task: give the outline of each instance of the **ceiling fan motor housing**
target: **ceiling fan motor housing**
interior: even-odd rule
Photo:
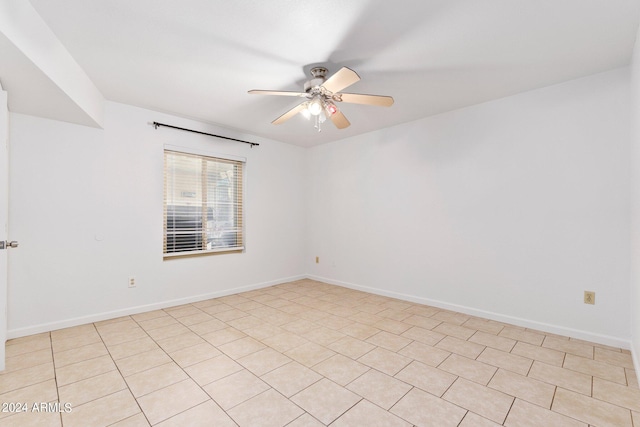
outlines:
[[[326,79],[325,77],[328,71],[325,67],[315,67],[310,70],[310,74],[311,74],[313,78],[304,83],[304,88],[305,92],[315,94],[314,92],[320,93],[320,86],[324,83]]]
[[[310,74],[315,78],[320,77],[324,79],[328,71],[327,68],[321,67],[315,67],[310,70]]]
[[[325,79],[323,78],[313,78],[315,79],[308,80],[304,85],[304,91],[308,93],[315,94],[314,92],[319,93],[320,93],[320,88],[323,83],[324,83]]]

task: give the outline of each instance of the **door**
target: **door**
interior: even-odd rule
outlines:
[[[8,122],[7,93],[0,86],[0,243],[9,240],[8,219],[9,168],[8,149]],[[5,370],[5,346],[7,327],[7,297],[8,275],[8,250],[4,249],[0,249],[0,370]]]

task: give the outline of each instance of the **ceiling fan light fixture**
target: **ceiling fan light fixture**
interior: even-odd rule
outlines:
[[[309,104],[307,108],[308,112],[312,115],[317,116],[322,112],[323,108],[322,102],[319,98],[315,97]]]
[[[304,118],[308,120],[311,118],[311,114],[309,110],[309,107],[308,102],[304,109],[301,110],[301,113]]]
[[[326,105],[326,109],[328,113],[329,116],[331,116],[337,112],[338,110],[338,109],[334,103],[328,102]]]

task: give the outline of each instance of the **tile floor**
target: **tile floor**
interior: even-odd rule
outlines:
[[[7,343],[7,370],[0,374],[0,426],[165,426],[439,426],[481,427],[486,426],[640,426],[640,392],[629,351],[563,337],[308,280],[303,280],[268,288],[12,340]]]

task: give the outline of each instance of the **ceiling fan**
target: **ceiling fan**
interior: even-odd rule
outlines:
[[[259,90],[249,90],[249,94],[288,96],[306,98],[306,100],[283,114],[272,122],[272,124],[280,124],[286,121],[298,113],[302,114],[308,118],[315,115],[316,127],[320,132],[320,125],[328,117],[338,129],[344,129],[351,124],[335,104],[340,102],[389,107],[394,103],[393,97],[387,96],[348,93],[339,92],[357,82],[361,79],[356,72],[345,66],[328,78],[324,78],[329,70],[323,67],[314,67],[309,71],[313,78],[304,83],[304,92]]]

